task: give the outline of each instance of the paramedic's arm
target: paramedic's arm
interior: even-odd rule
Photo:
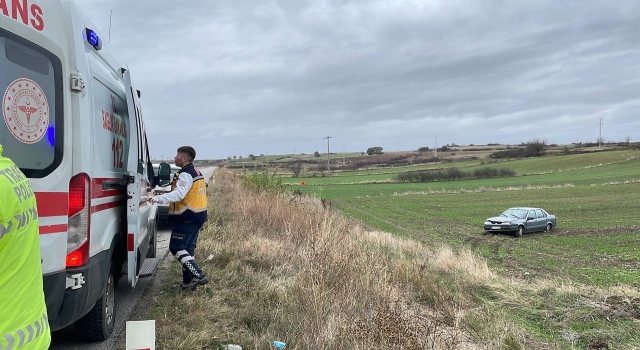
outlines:
[[[172,191],[168,193],[161,195],[155,197],[155,201],[160,204],[164,204],[176,202],[183,200],[186,195],[190,189],[193,183],[192,177],[187,173],[180,173],[177,183],[176,188]]]

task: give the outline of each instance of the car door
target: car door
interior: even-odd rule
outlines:
[[[525,227],[526,228],[526,232],[532,232],[536,230],[537,228],[537,216],[535,212],[535,210],[528,210],[527,215]]]
[[[537,221],[537,229],[541,231],[542,231],[546,229],[546,225],[548,221],[546,216],[544,212],[540,209],[536,209]]]

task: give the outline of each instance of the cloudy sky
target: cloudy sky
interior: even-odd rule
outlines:
[[[131,71],[134,83],[142,92],[143,111],[153,158],[172,156],[179,145],[194,145],[200,159],[255,154],[280,154],[326,152],[328,135],[332,152],[364,151],[378,145],[386,151],[414,150],[422,146],[452,144],[520,143],[537,137],[560,144],[598,140],[602,118],[602,137],[606,141],[640,140],[640,2],[635,0],[598,1],[504,0],[242,0],[190,1],[144,0],[76,0],[108,41],[110,11],[113,11],[109,46]]]

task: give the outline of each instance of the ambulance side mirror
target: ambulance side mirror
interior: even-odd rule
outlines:
[[[164,186],[170,183],[171,169],[169,164],[165,163],[160,163],[162,164],[159,164],[158,176],[159,180],[158,185],[160,186]]]

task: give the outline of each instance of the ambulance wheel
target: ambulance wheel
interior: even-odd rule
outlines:
[[[114,329],[116,314],[116,300],[115,296],[116,288],[115,270],[113,265],[110,270],[101,296],[96,302],[93,308],[83,317],[75,323],[75,332],[84,339],[90,341],[104,341],[110,336]]]

